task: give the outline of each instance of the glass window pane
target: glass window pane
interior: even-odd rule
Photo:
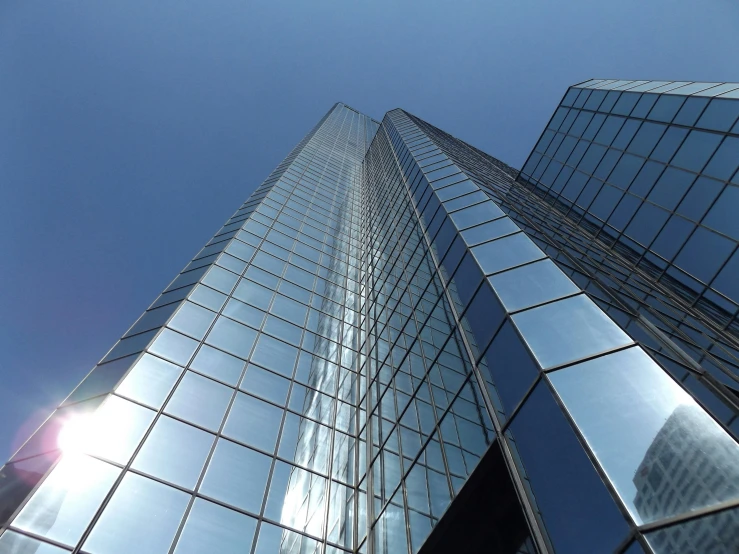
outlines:
[[[626,345],[633,341],[585,295],[578,295],[525,311],[512,316],[516,325],[541,366],[545,369],[566,363],[610,349]]]
[[[739,241],[739,201],[739,187],[728,185],[706,216],[703,222],[704,224]]]
[[[198,342],[181,334],[165,328],[157,337],[153,344],[148,349],[149,351],[183,366],[187,364],[198,346]]]
[[[0,538],[0,554],[68,554],[68,551],[52,545],[37,540],[22,534],[7,530]]]
[[[510,234],[517,232],[521,229],[509,218],[505,217],[488,223],[470,228],[462,232],[462,236],[467,244],[471,246]]]
[[[216,432],[220,426],[228,404],[232,396],[233,390],[223,385],[209,379],[188,371],[177,387],[174,394],[167,404],[165,410],[168,413]]]
[[[705,174],[715,177],[722,180],[730,180],[739,166],[739,138],[729,136],[725,138],[723,142],[714,155],[704,170]],[[734,177],[734,182],[739,181],[739,177]]]
[[[197,497],[183,529],[174,554],[201,554],[207,552],[212,552],[220,554],[243,554],[250,551],[252,542],[256,528],[256,519]]]
[[[229,319],[220,316],[211,330],[206,341],[207,343],[227,351],[242,358],[248,358],[250,352],[257,334],[254,330]]]
[[[265,335],[261,335],[251,359],[251,361],[288,377],[292,376],[293,369],[298,353],[297,349],[287,344]]]
[[[325,475],[328,471],[329,455],[329,448],[333,431],[328,427],[305,418],[301,418],[294,414],[288,413],[285,419],[278,452],[279,456]],[[312,404],[311,399],[316,400],[313,396],[309,395],[306,400],[306,404]]]
[[[315,540],[311,538],[269,523],[263,522],[260,528],[255,554],[272,554],[282,552],[293,552],[303,554],[319,554],[320,550],[321,544]]]
[[[279,429],[282,417],[282,410],[257,398],[238,392],[230,411],[223,431],[224,435],[265,451],[273,452],[275,448]]]
[[[61,432],[59,441],[71,445],[71,449],[81,451],[123,464],[127,463],[155,416],[155,412],[118,397],[111,395],[101,407],[93,415],[86,417],[82,416],[80,420],[69,420]]]
[[[190,498],[188,494],[144,477],[128,472],[124,477],[83,546],[83,550],[92,554],[129,554],[133,552],[144,552],[154,554],[167,552],[177,530]]]
[[[704,166],[715,150],[721,140],[722,136],[718,134],[692,130],[672,160],[672,164],[700,173]]]
[[[119,469],[111,465],[83,455],[65,455],[15,519],[13,525],[18,528],[72,546],[76,544],[120,473]],[[7,552],[26,552],[26,550],[11,550]]]
[[[637,523],[642,524],[716,504],[739,496],[739,445],[721,429],[717,423],[640,348],[635,347],[591,360],[550,374],[551,381],[611,481]]]
[[[456,212],[452,213],[450,217],[458,229],[462,230],[484,222],[498,218],[504,215],[503,211],[495,204],[491,201],[487,201]]]
[[[733,508],[659,529],[645,534],[648,543],[651,547],[654,554],[733,554],[739,551],[739,509]]]
[[[204,345],[200,350],[191,364],[190,368],[231,385],[236,385],[242,373],[245,363],[243,360],[230,355],[206,345]]]
[[[544,383],[539,383],[512,421],[506,436],[521,474],[526,479],[528,492],[555,552],[568,553],[615,552],[629,532],[629,527],[616,503],[599,476],[568,421]]]
[[[199,340],[203,338],[216,316],[214,312],[203,308],[189,302],[184,302],[167,326]]]
[[[182,372],[182,368],[149,354],[145,353],[117,388],[116,393],[155,408],[160,408],[164,401]]]
[[[318,475],[285,463],[277,461],[270,484],[267,504],[265,510],[265,517],[275,520],[291,528],[319,537],[323,534],[322,529],[323,525],[327,490],[327,479]]]
[[[259,513],[261,506],[271,463],[271,458],[255,451],[220,438],[200,489],[201,493],[253,513]]]
[[[476,246],[472,250],[485,274],[491,274],[545,257],[543,253],[524,233],[519,233]]]
[[[284,406],[286,400],[290,382],[282,377],[253,365],[248,368],[240,387],[243,390]]]
[[[188,299],[191,301],[206,307],[217,312],[222,308],[227,296],[206,286],[201,284],[197,285]]]
[[[706,283],[710,283],[716,273],[734,249],[735,243],[702,227],[698,227],[677,256],[675,264],[690,274]]]
[[[213,266],[208,273],[202,280],[203,283],[225,294],[230,294],[239,277],[231,272],[216,266]]]
[[[274,292],[267,288],[248,280],[242,279],[233,293],[233,297],[264,310],[268,310]]]
[[[158,420],[135,459],[132,466],[134,468],[186,488],[193,489],[196,484],[215,437],[201,430],[168,417],[162,416]]]
[[[232,298],[228,302],[223,312],[224,315],[257,329],[261,327],[265,314],[262,310]]]
[[[276,295],[271,308],[270,312],[295,324],[301,326],[304,324],[308,309],[305,305],[278,294]]]
[[[547,259],[507,271],[493,276],[488,279],[508,311],[515,311],[577,292],[579,290],[551,260]]]

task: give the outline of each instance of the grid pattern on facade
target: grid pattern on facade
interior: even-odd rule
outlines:
[[[646,238],[634,219],[646,205],[689,222],[692,236],[705,232],[736,243],[730,221],[714,210],[730,208],[736,183],[737,84],[592,80],[569,90],[521,172],[401,110],[388,111],[381,124],[343,104],[336,104],[180,274],[51,417],[0,471],[0,553],[239,552],[255,554],[403,554],[432,551],[459,512],[459,500],[486,470],[494,492],[485,547],[506,554],[573,552],[667,553],[733,552],[739,533],[739,447],[731,433],[736,431],[736,295],[720,285],[735,246],[710,276],[699,275],[683,253],[694,238],[686,238],[671,257]],[[680,198],[708,179],[721,186],[701,216],[692,219],[654,193],[667,171],[692,175]],[[637,178],[648,164],[661,164],[650,190],[639,194],[614,174],[624,159],[638,159]],[[606,187],[620,190],[606,216],[597,202]],[[612,220],[622,202],[632,203],[631,223]],[[674,132],[669,160],[654,154]],[[567,191],[578,173],[586,176],[576,196]],[[595,182],[587,203],[582,193]]]

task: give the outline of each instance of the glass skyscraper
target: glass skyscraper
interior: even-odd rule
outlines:
[[[570,87],[520,172],[401,109],[392,110],[379,122],[338,102],[190,262],[66,400],[0,471],[0,554],[124,553],[393,554],[461,551],[506,554],[586,553],[725,554],[739,552],[739,171],[739,84],[593,80]]]

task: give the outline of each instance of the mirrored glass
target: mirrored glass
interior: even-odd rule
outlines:
[[[157,337],[153,344],[148,349],[149,351],[171,361],[183,366],[187,364],[198,346],[198,342],[181,334],[165,328]]]
[[[202,280],[203,283],[225,294],[230,294],[233,287],[235,285],[239,278],[236,274],[216,266],[213,266],[207,274]]]
[[[127,463],[155,416],[155,412],[118,397],[111,395],[101,407],[92,415],[69,420],[61,432],[59,440],[63,444],[70,443],[65,448],[84,452],[123,464]]]
[[[274,451],[276,445],[277,437],[282,417],[282,410],[257,398],[238,392],[230,411],[223,431],[224,435],[260,449],[270,452]]]
[[[194,489],[215,438],[214,436],[201,430],[168,417],[162,416],[157,421],[132,464],[133,468],[189,489]]]
[[[261,326],[266,312],[247,304],[233,298],[228,301],[223,312],[224,315],[257,329]]]
[[[569,362],[607,350],[630,344],[632,340],[585,295],[578,295],[515,314],[512,318],[540,365],[545,369]]]
[[[207,552],[216,552],[220,554],[241,554],[249,552],[256,528],[256,519],[208,501],[197,498],[189,514],[183,530],[176,547],[175,554],[201,554]]]
[[[285,418],[285,422],[283,428],[278,451],[279,456],[307,468],[323,474],[327,474],[330,455],[329,450],[331,442],[332,430],[328,427],[308,419],[300,417],[289,412]]]
[[[562,412],[544,383],[539,383],[512,421],[506,437],[519,470],[523,478],[537,518],[541,521],[555,552],[614,552],[630,531],[622,514]]]
[[[242,279],[236,288],[233,293],[233,297],[264,310],[268,309],[273,295],[273,291],[263,286],[248,280]]]
[[[131,473],[126,473],[83,546],[83,550],[92,554],[127,554],[131,552],[166,553],[172,542],[190,498],[188,494],[150,479]]]
[[[72,546],[76,544],[120,473],[119,469],[111,465],[83,455],[65,455],[34,494],[13,522],[14,527]],[[26,550],[9,550],[8,552],[26,552]]]
[[[495,204],[491,201],[487,201],[452,213],[450,217],[458,229],[462,230],[503,216],[503,211]]]
[[[251,359],[252,362],[277,372],[288,377],[292,376],[293,369],[298,355],[298,350],[294,347],[265,335],[261,335]]]
[[[206,286],[199,284],[194,289],[188,299],[191,301],[206,307],[216,312],[220,310],[226,300],[227,296]]]
[[[256,338],[257,332],[252,329],[222,316],[220,316],[209,333],[206,342],[221,349],[243,358],[248,358],[250,352]]]
[[[204,345],[200,350],[191,364],[190,368],[231,385],[236,385],[242,373],[245,363],[243,360],[230,355],[206,345]]]
[[[155,408],[160,408],[164,401],[182,372],[182,368],[149,354],[145,353],[117,388],[116,393]]]
[[[203,338],[216,316],[214,312],[203,308],[189,302],[184,302],[173,318],[169,322],[167,326],[199,340]]]
[[[286,526],[318,537],[322,536],[327,490],[327,479],[316,474],[277,460],[270,484],[267,504],[265,510],[265,517],[277,521]]]
[[[513,233],[520,231],[519,227],[509,218],[505,217],[493,221],[467,229],[461,233],[468,246],[472,246]]]
[[[280,552],[294,552],[302,554],[320,554],[321,544],[315,540],[311,538],[269,523],[263,522],[260,527],[259,536],[254,554],[272,554]]]
[[[67,554],[67,551],[47,543],[42,542],[22,534],[7,530],[0,538],[0,554]]]
[[[254,365],[250,365],[239,387],[243,390],[284,406],[287,397],[288,390],[290,383],[288,380]]]
[[[216,432],[220,426],[228,404],[233,394],[233,390],[212,380],[188,371],[178,385],[172,397],[165,407],[165,412]]]
[[[640,348],[635,347],[591,360],[550,374],[551,381],[611,481],[637,523],[641,524],[716,504],[739,496],[739,445],[722,430],[717,423]]]
[[[545,257],[542,251],[523,233],[519,233],[473,247],[472,252],[480,265],[485,274],[491,274]]]
[[[739,551],[739,509],[734,508],[680,523],[644,534],[654,554],[733,554]]]
[[[272,458],[224,439],[219,439],[215,451],[207,469],[200,491],[203,494],[253,513],[259,513],[262,502]]]
[[[546,259],[541,261],[500,273],[489,278],[490,282],[508,311],[515,311],[577,292],[578,288],[551,260]]]

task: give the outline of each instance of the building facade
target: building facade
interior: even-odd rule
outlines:
[[[0,471],[0,554],[245,552],[256,554],[378,554],[447,552],[454,548],[503,554],[568,553],[732,553],[739,549],[739,324],[739,218],[739,84],[593,80],[570,87],[520,172],[401,109],[389,111],[380,123],[338,102],[215,235],[45,423]]]

